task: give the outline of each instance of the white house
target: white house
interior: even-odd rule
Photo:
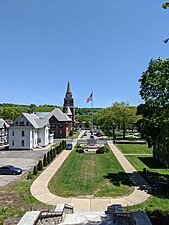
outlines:
[[[8,141],[8,133],[9,125],[5,122],[6,121],[1,118],[0,119],[0,144],[6,144]]]
[[[9,149],[31,149],[43,147],[53,142],[53,134],[49,134],[49,122],[47,119],[43,118],[39,118],[36,114],[22,113],[14,122],[9,129]]]

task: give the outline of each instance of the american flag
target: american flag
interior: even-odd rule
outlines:
[[[91,94],[87,99],[87,103],[91,101],[92,101],[93,95],[93,93],[91,93]]]

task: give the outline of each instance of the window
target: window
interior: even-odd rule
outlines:
[[[51,128],[55,128],[56,126],[57,125],[53,124],[52,123]]]
[[[26,136],[25,135],[23,130],[22,133],[22,137]]]
[[[12,136],[14,136],[14,131],[12,131]]]
[[[20,123],[20,125],[24,125],[24,121],[20,121],[19,125]]]
[[[59,129],[58,134],[63,134],[63,132],[64,131],[60,130]]]
[[[18,122],[16,122],[16,125],[18,125]]]
[[[21,146],[24,146],[24,140],[21,141]]]
[[[14,146],[14,140],[12,140],[12,146]]]
[[[29,124],[28,120],[26,123],[27,127]]]
[[[41,143],[41,138],[38,138],[38,142]]]
[[[59,128],[63,128],[63,124],[59,124]]]

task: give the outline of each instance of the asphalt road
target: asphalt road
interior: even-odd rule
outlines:
[[[48,150],[49,149],[41,150],[43,149],[33,150],[2,150],[1,148],[0,153],[0,167],[6,165],[11,165],[22,168],[24,170],[22,174],[20,175],[0,175],[0,186],[4,186],[5,185],[13,182],[17,180],[33,167],[33,166],[37,164],[37,163],[41,158],[42,160],[44,155]]]

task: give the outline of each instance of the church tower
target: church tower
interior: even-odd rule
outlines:
[[[71,116],[69,115],[72,119],[73,124],[74,124],[75,118],[75,113],[74,100],[72,96],[72,93],[70,89],[70,83],[69,80],[67,86],[67,90],[64,100],[63,111],[64,113],[68,113],[68,111],[70,115],[70,110],[72,114]]]

